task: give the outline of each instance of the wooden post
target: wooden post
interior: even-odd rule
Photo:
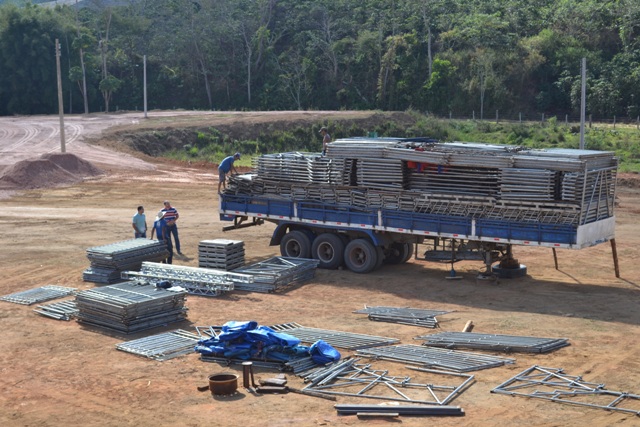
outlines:
[[[552,248],[553,254],[554,259],[555,269],[558,270],[558,262],[557,257],[556,248]]]
[[[615,275],[616,278],[620,278],[619,264],[618,261],[617,250],[616,245],[615,238],[613,238],[609,241],[611,242],[612,254],[614,263]]]
[[[462,332],[470,332],[473,330],[474,326],[473,322],[470,320],[468,321],[467,321],[463,329],[462,328]]]

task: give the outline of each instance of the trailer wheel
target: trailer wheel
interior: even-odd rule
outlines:
[[[401,264],[406,262],[410,259],[413,254],[413,245],[408,243],[396,243],[391,244],[390,250],[385,259],[385,262],[389,264]]]
[[[280,249],[281,255],[285,257],[298,258],[310,258],[311,250],[311,243],[309,237],[303,232],[295,230],[286,234],[281,240]]]
[[[380,268],[383,264],[385,260],[385,256],[383,248],[379,246],[375,246],[377,259],[376,264],[374,270],[376,270]]]
[[[346,267],[353,272],[362,274],[370,272],[376,268],[378,257],[377,251],[373,244],[367,240],[363,239],[354,239],[345,247],[344,259]]]
[[[330,233],[325,233],[318,236],[313,242],[311,250],[312,257],[319,260],[318,268],[331,269],[336,269],[343,263],[345,246],[342,239],[338,235]]]

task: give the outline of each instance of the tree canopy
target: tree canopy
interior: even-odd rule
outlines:
[[[479,117],[493,111],[575,115],[579,114],[581,57],[588,58],[588,112],[596,117],[636,117],[640,112],[640,41],[640,4],[635,0],[298,0],[86,0],[70,5],[39,5],[17,0],[0,2],[0,115],[54,113],[57,109],[54,44],[57,37],[62,45],[62,72],[66,112],[75,112],[88,111],[142,108],[143,59],[146,55],[149,109],[177,108],[227,110],[345,109],[420,110],[442,115],[475,113]]]

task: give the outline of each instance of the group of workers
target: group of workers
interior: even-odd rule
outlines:
[[[177,253],[182,256],[178,234],[178,230],[176,222],[179,218],[179,214],[176,208],[171,206],[169,201],[165,199],[163,208],[159,211],[154,221],[151,231],[150,239],[153,240],[154,232],[158,240],[166,242],[169,255],[163,263],[172,264],[173,256],[173,249],[174,245],[171,238],[173,236]],[[218,186],[218,194],[220,194],[222,189],[226,189],[226,178],[228,173],[232,170],[236,175],[238,172],[234,165],[234,161],[241,159],[241,154],[237,151],[234,155],[224,158],[218,166],[219,179]],[[133,217],[132,223],[135,238],[147,238],[147,225],[144,207],[138,205],[137,212]],[[319,131],[323,138],[322,147],[322,156],[326,155],[327,144],[332,140],[326,127],[322,127]]]
[[[176,208],[172,206],[168,200],[164,200],[164,206],[157,214],[151,229],[150,239],[153,240],[155,234],[158,240],[166,243],[169,255],[164,262],[172,265],[174,243],[175,241],[175,249],[179,255],[183,255],[181,251],[178,229],[176,222],[179,218],[179,214]],[[147,238],[147,225],[145,211],[143,206],[138,206],[137,213],[133,216],[132,223],[135,238]],[[172,235],[174,242],[172,242]]]

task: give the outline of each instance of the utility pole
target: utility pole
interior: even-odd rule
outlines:
[[[58,100],[59,115],[60,125],[60,134],[61,152],[64,153],[66,152],[65,142],[64,123],[63,99],[62,96],[61,70],[60,63],[60,47],[59,40],[55,38],[55,50],[57,73],[57,78]]]
[[[580,137],[579,148],[582,150],[585,146],[584,137],[585,127],[586,105],[586,58],[582,58],[581,95],[581,112],[580,133]]]
[[[144,106],[144,118],[148,118],[147,113],[147,80],[146,59],[146,55],[144,55],[143,58],[143,84]]]

